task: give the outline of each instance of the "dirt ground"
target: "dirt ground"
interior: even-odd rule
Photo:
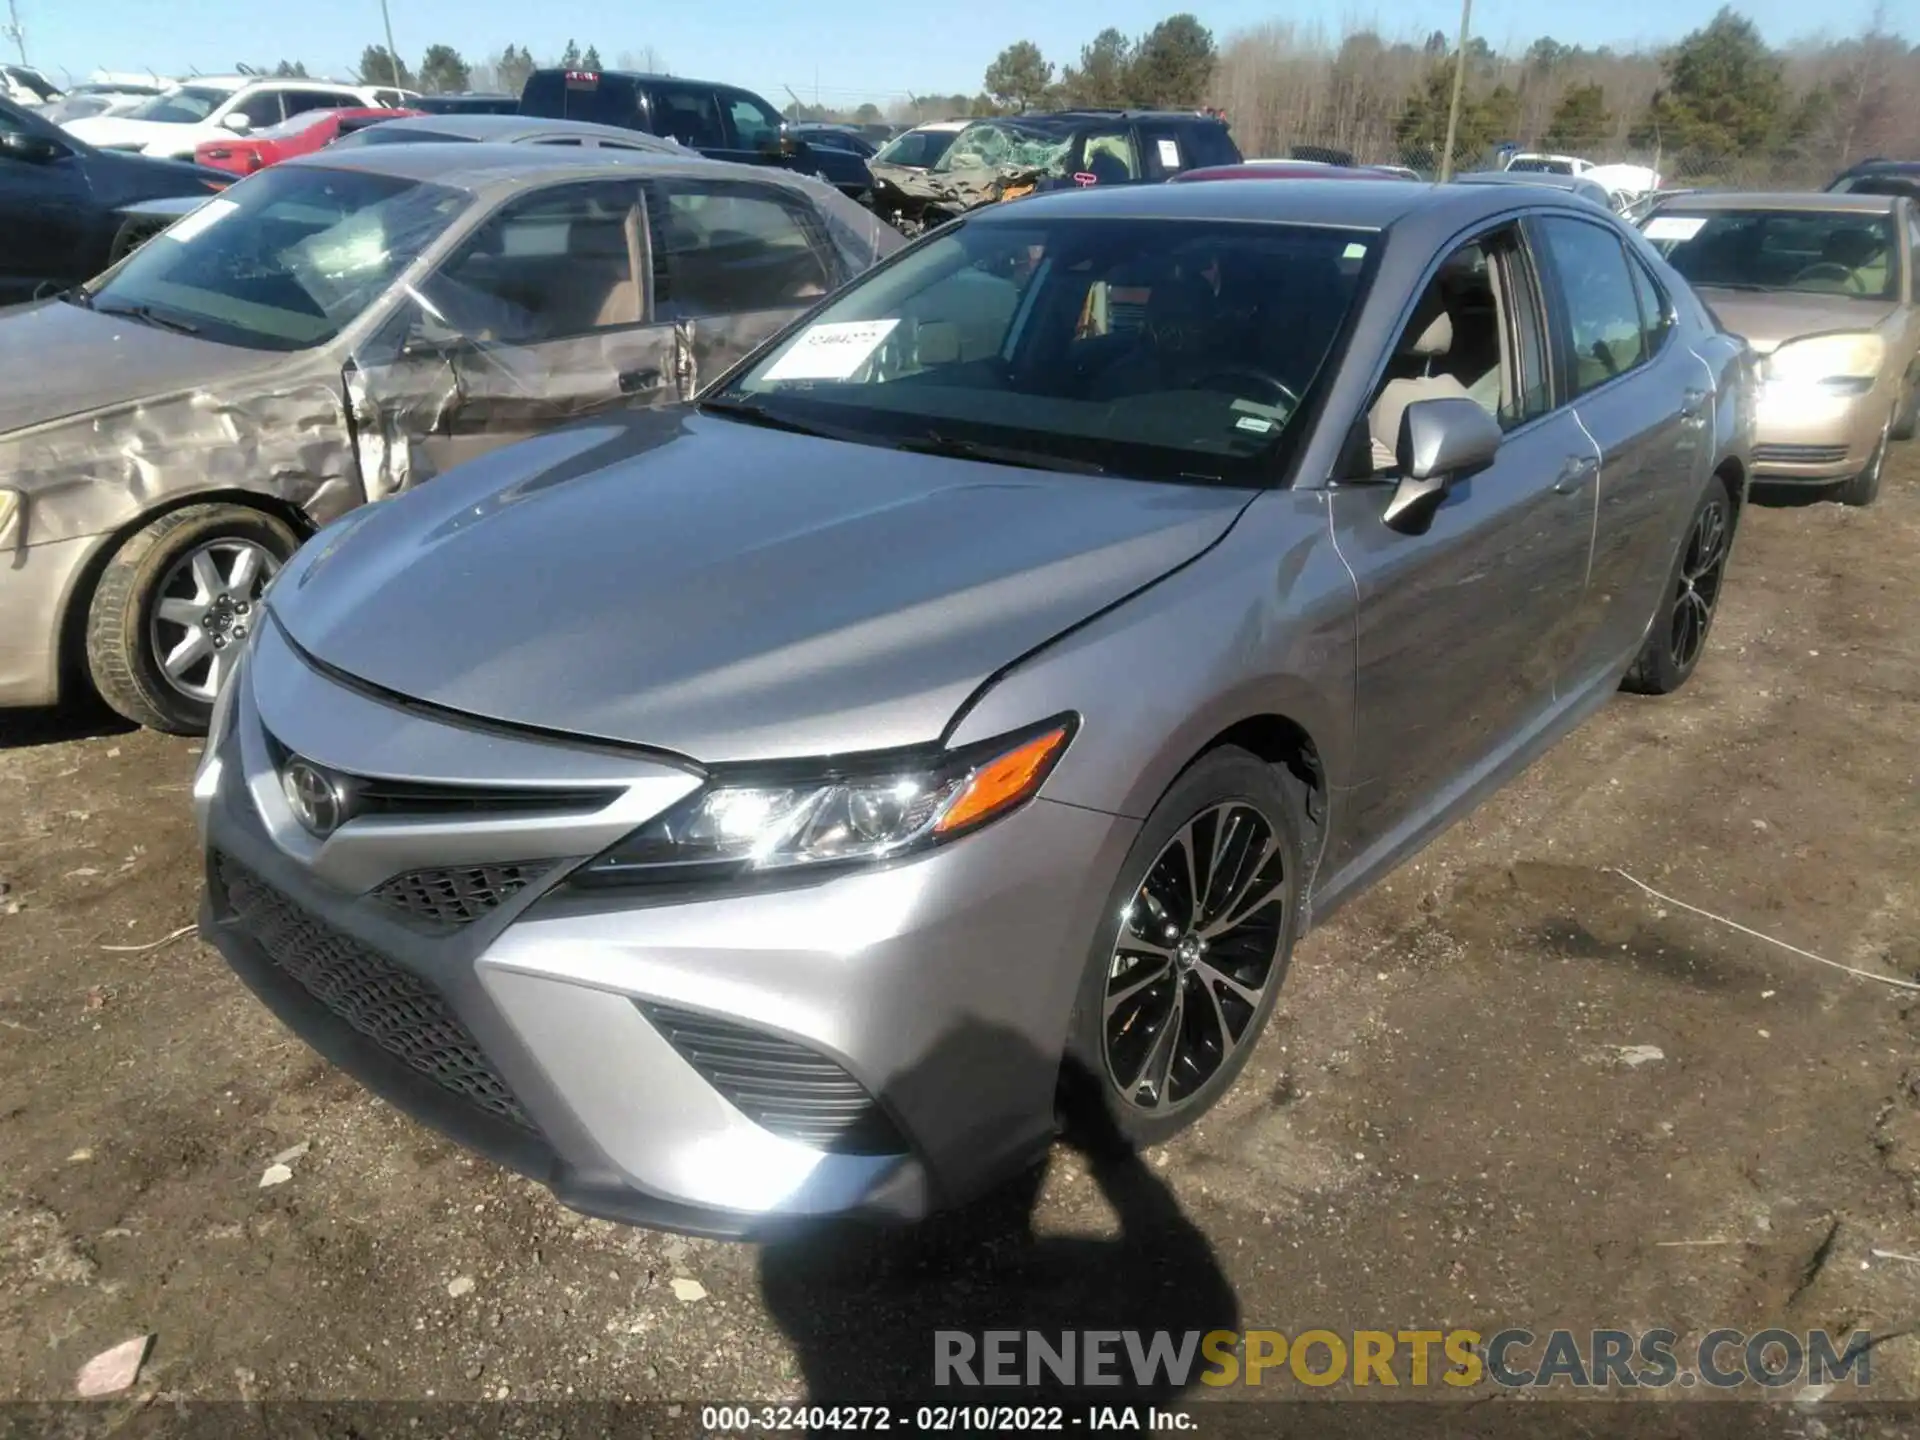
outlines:
[[[1745,521],[1709,655],[1689,689],[1668,702],[1622,697],[1479,813],[1304,943],[1272,1026],[1234,1094],[1199,1128],[1117,1178],[1063,1153],[1039,1189],[920,1240],[820,1237],[761,1247],[692,1241],[585,1220],[374,1101],[291,1039],[191,935],[159,943],[196,912],[196,858],[187,792],[196,744],[67,718],[0,718],[0,1399],[65,1398],[88,1357],[131,1336],[155,1335],[136,1397],[736,1400],[907,1393],[924,1382],[934,1327],[1155,1325],[1305,1330],[1526,1327],[1872,1331],[1872,1395],[1920,1400],[1920,995],[1842,973],[1642,893],[1620,873],[1835,962],[1920,981],[1920,445],[1899,451],[1878,506],[1757,505]],[[286,1184],[259,1185],[276,1156],[302,1145]],[[1283,1368],[1266,1376],[1274,1394],[1304,1394]]]

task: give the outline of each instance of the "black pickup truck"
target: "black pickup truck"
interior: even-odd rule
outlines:
[[[711,158],[751,164],[773,165],[818,176],[863,205],[871,202],[872,176],[863,158],[845,149],[813,142],[790,132],[782,115],[761,97],[739,87],[690,79],[626,72],[550,69],[535,70],[522,91],[519,109],[523,115],[580,120],[638,130],[677,140]]]

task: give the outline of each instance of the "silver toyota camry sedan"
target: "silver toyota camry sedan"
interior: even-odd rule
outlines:
[[[1232,1085],[1272,1010],[1300,936],[1524,767],[1620,689],[1674,691],[1701,659],[1746,491],[1752,363],[1641,236],[1587,202],[1531,188],[1301,182],[1280,186],[1216,183],[1063,194],[980,211],[906,249],[784,329],[683,408],[609,413],[496,452],[321,530],[279,572],[217,711],[195,792],[207,853],[202,932],[287,1025],[393,1103],[598,1215],[704,1233],[743,1236],[804,1217],[918,1218],[1031,1163],[1053,1137],[1060,1075],[1091,1076],[1126,1137],[1151,1144],[1196,1119]]]

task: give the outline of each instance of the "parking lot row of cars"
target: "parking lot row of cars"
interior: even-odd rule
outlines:
[[[203,931],[271,1008],[379,1093],[597,1214],[726,1235],[794,1214],[918,1215],[976,1192],[1045,1145],[1064,1061],[1129,1139],[1163,1139],[1211,1107],[1247,1059],[1306,926],[1387,872],[1623,687],[1666,695],[1700,663],[1753,482],[1796,478],[1865,505],[1920,403],[1920,214],[1883,184],[1818,195],[1673,193],[1633,224],[1554,179],[1434,186],[1351,167],[1246,166],[1218,116],[1091,111],[965,127],[899,196],[921,203],[915,244],[748,93],[686,81],[560,74],[514,115],[335,116],[331,143],[213,169],[97,147],[7,110],[0,173],[181,175],[179,194],[96,206],[63,245],[122,244],[115,262],[0,315],[0,708],[93,691],[140,724],[208,736],[193,793],[208,855]]]

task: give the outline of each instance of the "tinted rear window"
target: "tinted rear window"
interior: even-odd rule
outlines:
[[[1224,125],[1203,124],[1193,126],[1183,138],[1189,154],[1189,164],[1193,167],[1224,165],[1241,163],[1243,156]]]
[[[644,128],[638,86],[631,78],[602,74],[553,70],[535,72],[527,81],[520,100],[520,114],[585,121],[633,129]]]

